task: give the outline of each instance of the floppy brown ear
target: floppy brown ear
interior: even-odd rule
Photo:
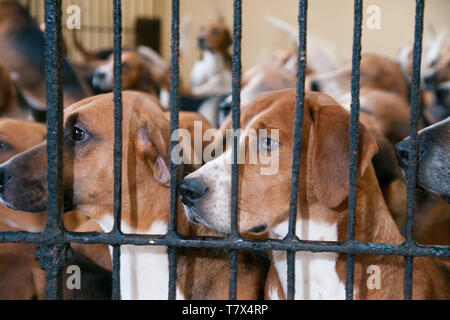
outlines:
[[[136,148],[137,154],[140,154],[151,169],[153,173],[153,178],[159,183],[165,186],[169,186],[170,175],[169,168],[168,170],[169,153],[167,145],[165,141],[169,141],[165,134],[158,127],[148,123],[147,123],[138,128],[136,142]]]
[[[230,33],[228,29],[225,29],[225,48],[223,49],[226,49],[231,46],[233,41]]]
[[[339,205],[347,198],[349,190],[349,154],[350,150],[349,133],[350,114],[344,108],[337,105],[316,105],[311,108],[311,115],[313,119],[313,128],[314,140],[312,148],[312,175],[315,194],[318,200],[328,207],[333,208]],[[359,127],[359,139],[357,179],[361,176],[369,165],[373,156],[377,151],[377,145],[374,139],[368,130],[360,122]]]

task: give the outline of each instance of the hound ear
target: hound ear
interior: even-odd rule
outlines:
[[[312,150],[312,177],[314,184],[314,191],[318,200],[328,207],[333,208],[339,205],[348,197],[349,187],[349,151],[350,153],[349,132],[350,114],[343,108],[337,105],[314,105],[311,109],[311,115],[313,119],[313,128],[314,140]],[[368,130],[360,122],[359,127],[359,139],[358,158],[357,179],[363,174],[370,163],[373,156],[377,151],[377,145],[374,139]]]
[[[233,41],[230,33],[228,29],[225,29],[225,45],[226,43],[225,48],[226,49],[231,46]]]
[[[159,183],[165,186],[169,186],[170,175],[167,163],[168,163],[168,152],[163,135],[159,129],[148,124],[139,127],[137,134],[136,149],[137,154],[141,155],[146,163],[151,169],[153,173],[153,178]]]

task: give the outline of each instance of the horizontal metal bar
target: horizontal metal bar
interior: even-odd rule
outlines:
[[[79,30],[77,30],[77,32],[84,33],[84,32],[88,33],[92,32],[99,33],[111,33],[111,35],[114,31],[114,27],[112,26],[105,26],[85,25],[81,25]],[[126,27],[122,27],[122,33],[128,33],[132,34],[136,31],[135,28]]]
[[[265,250],[327,252],[366,254],[408,256],[413,256],[418,257],[422,256],[445,257],[450,257],[450,246],[426,245],[422,245],[414,243],[406,244],[372,243],[362,243],[355,240],[342,242],[324,241],[286,240],[279,240],[269,239],[265,240],[245,239],[234,239],[215,237],[199,237],[181,238],[164,235],[142,235],[101,233],[93,232],[83,233],[65,232],[65,241],[73,243],[88,244],[133,245],[152,245],[182,247],[203,248],[217,248],[251,250]],[[0,243],[22,242],[29,243],[38,243],[40,240],[40,233],[18,232],[0,232]]]

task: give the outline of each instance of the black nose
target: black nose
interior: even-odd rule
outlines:
[[[318,80],[312,80],[311,83],[311,90],[314,91],[320,91],[320,85]]]
[[[410,143],[410,139],[408,138],[400,142],[395,147],[399,164],[405,170],[408,166],[409,153]]]
[[[408,169],[407,168],[409,164],[409,153],[411,145],[411,139],[408,137],[397,144],[395,148],[396,149],[397,157],[399,161],[399,165],[404,169]],[[418,158],[418,162],[426,153],[426,147],[423,142],[422,136],[418,136],[420,137],[419,143]]]
[[[433,83],[435,79],[434,79],[435,77],[434,76],[435,74],[433,73],[431,73],[427,75],[424,78],[424,82],[427,84],[431,84]]]
[[[95,72],[93,77],[96,79],[100,80],[104,80],[106,77],[106,73],[102,71],[97,71]]]
[[[232,102],[228,101],[227,100],[226,98],[225,100],[221,101],[218,106],[219,106],[219,109],[226,110],[228,111],[231,110],[232,106]]]
[[[205,37],[201,36],[199,38],[198,36],[197,43],[198,41],[198,46],[200,49],[204,49],[205,47],[205,41],[206,43]]]
[[[5,168],[0,168],[0,193],[3,193],[4,189],[4,187],[8,181],[9,181],[11,177]]]
[[[191,178],[189,179],[185,179],[180,183],[179,188],[182,203],[189,206],[193,206],[204,197],[208,189],[202,182],[199,178]]]

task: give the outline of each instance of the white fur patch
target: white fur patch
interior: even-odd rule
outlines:
[[[336,262],[338,257],[338,253],[325,253],[297,252],[295,260],[295,299],[300,300],[307,300],[311,299],[318,300],[338,300],[345,299],[345,285],[340,280],[336,271]],[[299,219],[296,225],[296,232],[300,239],[305,240],[337,241],[337,225],[323,222],[317,222]],[[286,252],[280,251],[272,251],[273,261],[284,292],[287,297],[287,269]],[[284,238],[288,230],[288,222],[286,221],[273,228],[269,233],[270,237],[280,239]],[[278,296],[268,294],[270,298]]]
[[[192,91],[195,95],[203,96],[207,96],[215,94],[223,94],[231,91],[231,80],[232,82],[231,72],[227,67],[223,56],[219,53],[213,53],[206,49],[203,53],[202,60],[196,61],[192,69],[190,76]]]
[[[97,68],[96,73],[99,72],[103,73],[105,75],[104,78],[100,79],[94,75],[93,79],[92,80],[94,86],[106,91],[111,90],[113,86],[114,75],[113,72],[113,64],[114,63],[110,62],[106,64]]]
[[[15,222],[9,219],[5,219],[7,220],[3,222],[9,227],[21,230],[25,230],[28,232],[40,232],[42,231],[42,227],[34,227],[32,226],[25,228],[24,227],[19,225]]]
[[[268,296],[269,300],[281,300],[278,294],[278,291],[276,287],[274,286],[273,286],[269,289]]]
[[[141,246],[125,245],[121,247],[121,262],[120,275],[121,299],[126,300],[164,300],[168,299],[168,283],[169,279],[168,270],[168,261],[167,248],[159,246]],[[138,232],[130,227],[126,224],[122,223],[122,231],[125,233],[133,233],[161,235],[167,233],[167,223],[160,221],[154,221],[150,229],[145,232]],[[110,215],[105,215],[102,219],[98,221],[99,224],[105,232],[109,232],[112,228],[113,224],[113,217]],[[185,299],[177,286],[177,291],[176,296],[179,301]],[[112,247],[110,246],[110,251],[112,254]]]

